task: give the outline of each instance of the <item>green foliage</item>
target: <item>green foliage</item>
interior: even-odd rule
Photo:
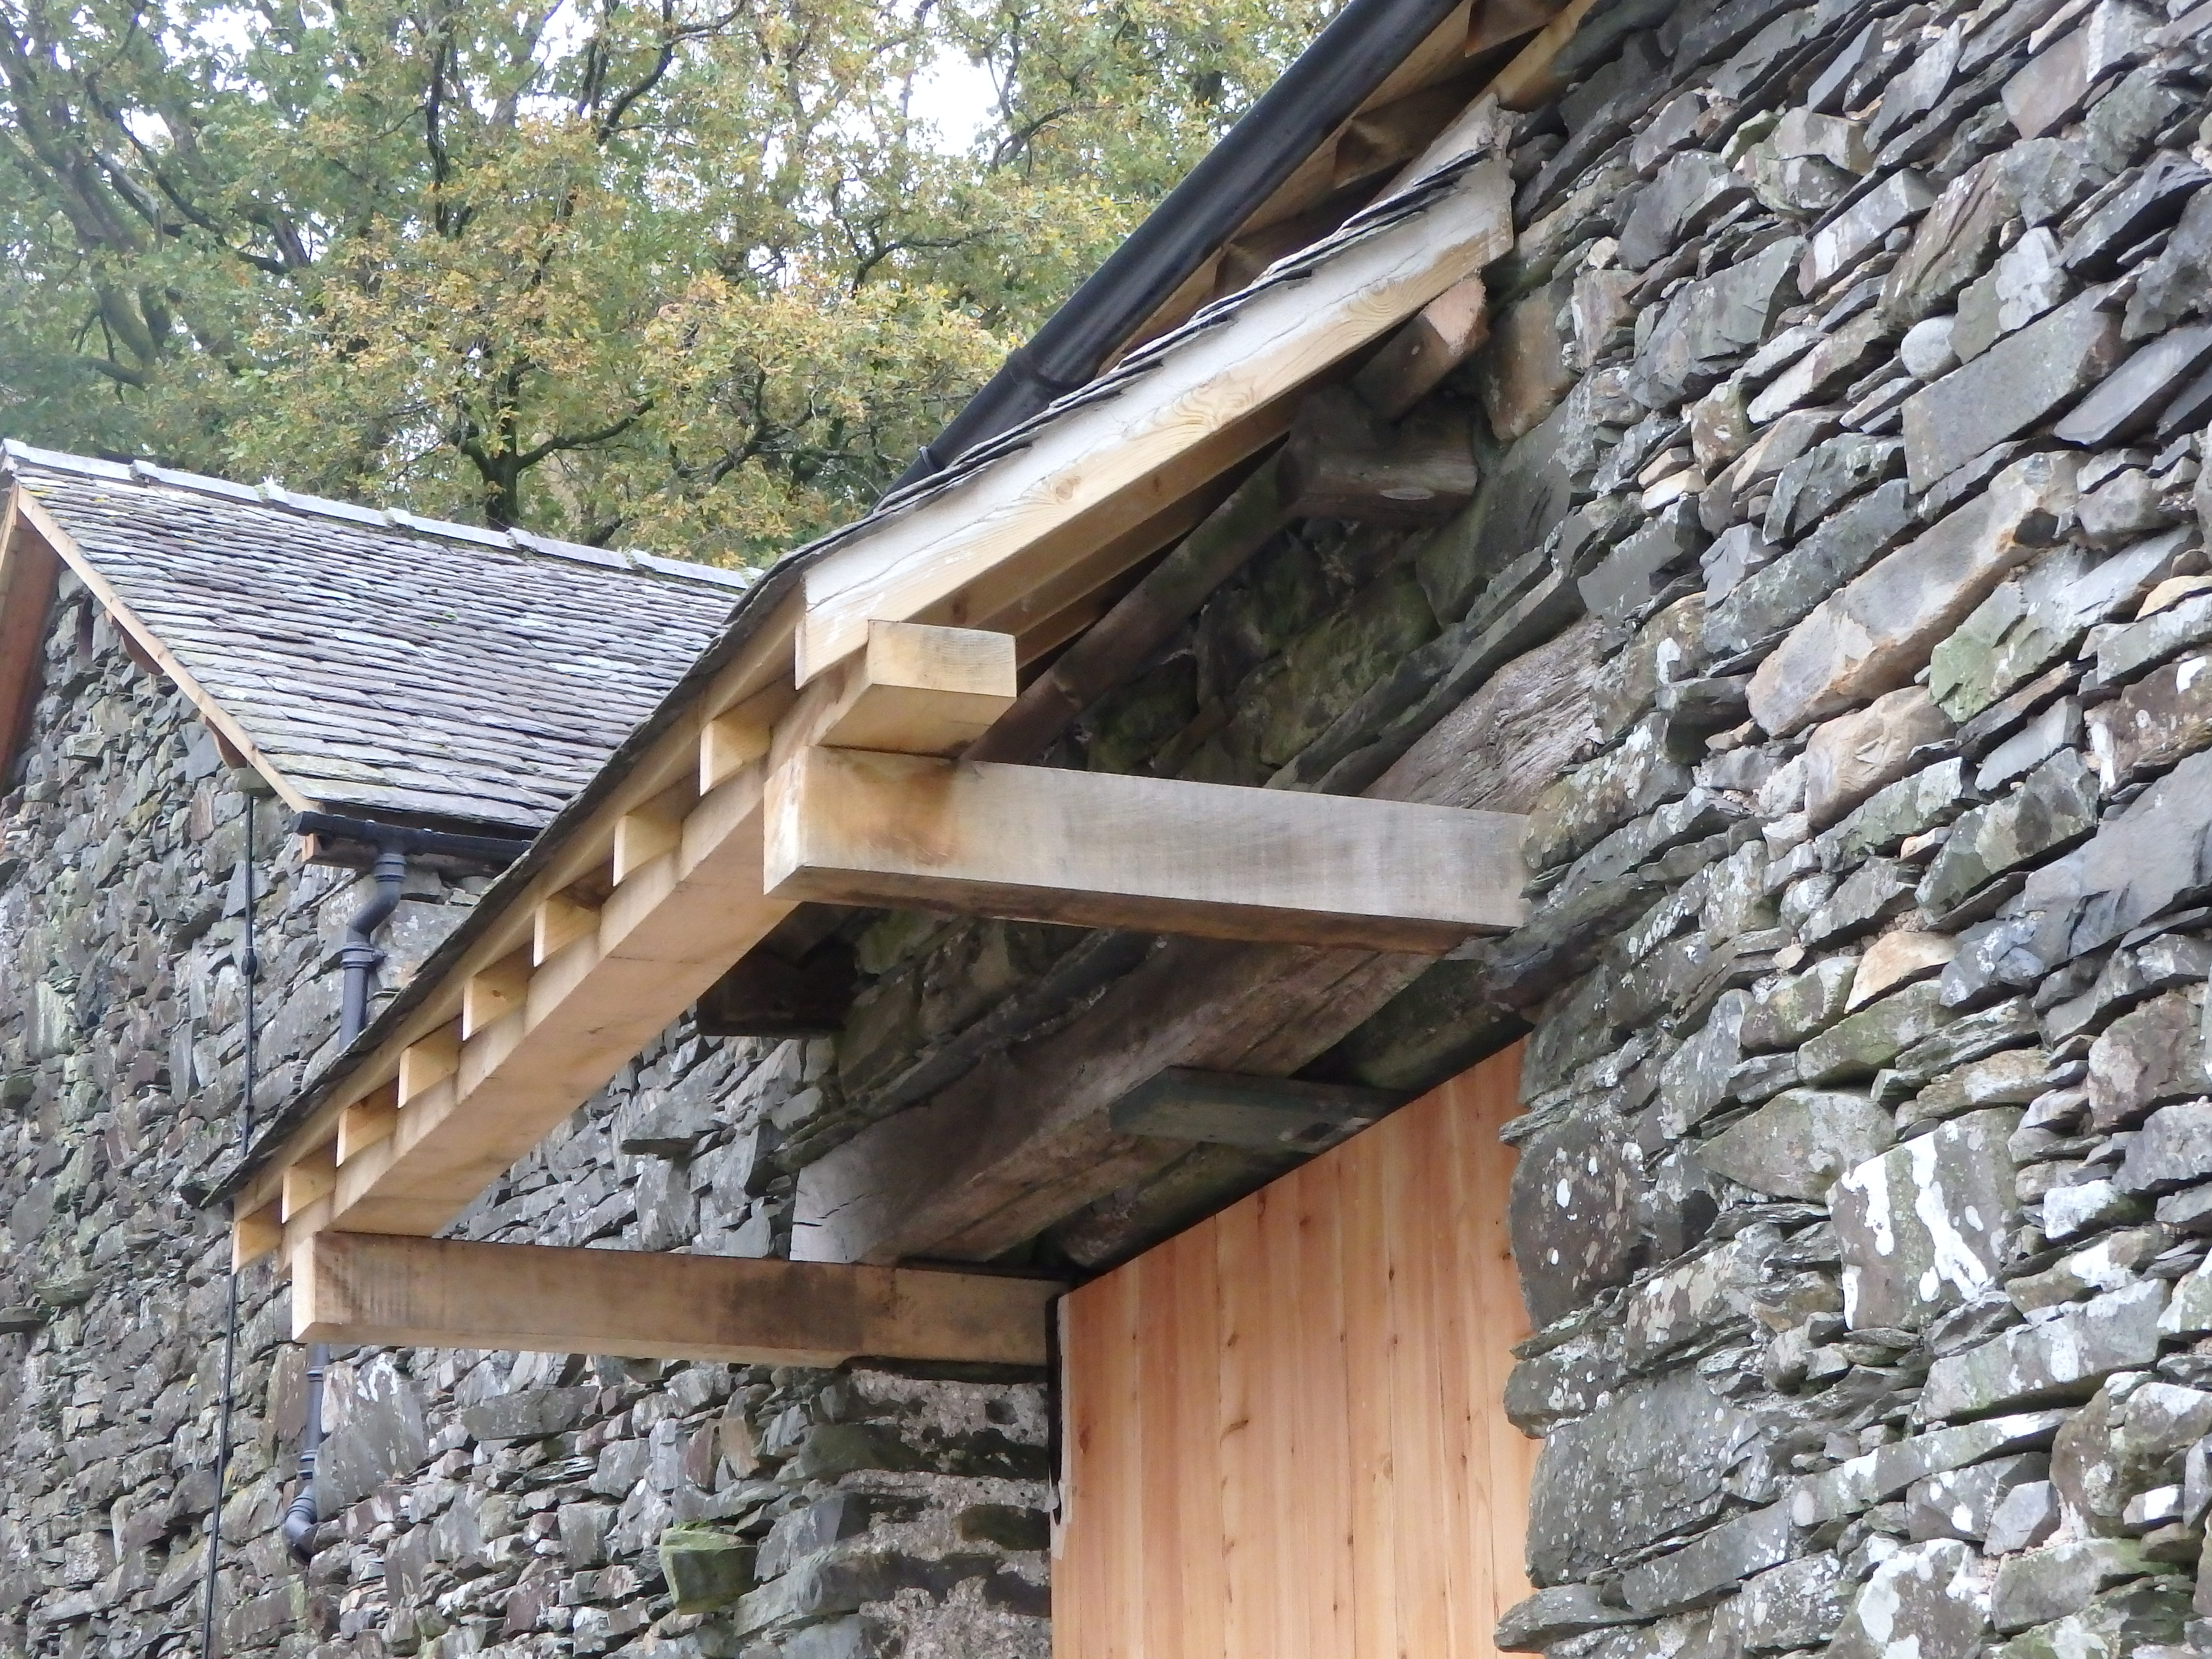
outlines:
[[[755,561],[864,507],[991,370],[1211,143],[1319,23],[1309,0],[0,0],[0,430],[55,447],[131,454],[311,490],[728,562]],[[915,109],[945,64],[978,66],[996,94],[967,148],[950,144]]]

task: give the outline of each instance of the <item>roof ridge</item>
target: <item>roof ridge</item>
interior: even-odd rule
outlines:
[[[11,438],[0,440],[0,451],[12,469],[25,465],[118,483],[155,484],[252,505],[274,506],[308,516],[331,519],[360,526],[551,557],[602,568],[618,568],[740,591],[751,586],[757,574],[667,558],[638,550],[606,550],[517,529],[500,531],[420,516],[400,509],[380,509],[291,490],[272,481],[256,486],[160,465],[147,460],[117,462],[44,448]]]

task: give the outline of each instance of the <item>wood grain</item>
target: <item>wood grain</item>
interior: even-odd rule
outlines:
[[[773,897],[851,904],[908,905],[1030,920],[1235,939],[1442,952],[1478,932],[1510,928],[1526,914],[1518,847],[1524,820],[1512,815],[1146,777],[839,750],[813,750],[779,771],[769,786],[766,887]]]
[[[758,1259],[477,1243],[320,1231],[294,1257],[293,1334],[297,1340],[717,1360],[744,1364],[834,1365],[859,1355],[947,1362],[1036,1365],[1045,1363],[1048,1305],[1063,1286],[1046,1279],[873,1267],[837,1267]]]
[[[1279,401],[1297,387],[1400,322],[1451,284],[1498,258],[1511,246],[1510,183],[1501,161],[1479,165],[1428,210],[1348,245],[1302,281],[1258,291],[1218,327],[1165,348],[1158,362],[1117,392],[1036,430],[1033,441],[987,467],[964,486],[929,500],[841,545],[808,572],[794,672],[802,685],[862,648],[871,617],[920,617],[1067,523],[1129,492],[1147,504],[1186,453]],[[1226,462],[1218,459],[1198,476],[1210,476]],[[1176,478],[1170,498],[1189,487]]]
[[[1504,1420],[1502,1395],[1512,1346],[1528,1330],[1502,1229],[1513,1155],[1496,1133],[1516,1110],[1518,1050],[1496,1057],[1275,1183],[1069,1296],[1065,1305],[1064,1381],[1069,1419],[1066,1510],[1054,1570],[1054,1650],[1060,1659],[1492,1659],[1496,1619],[1528,1592],[1520,1562],[1525,1503],[1536,1449]]]

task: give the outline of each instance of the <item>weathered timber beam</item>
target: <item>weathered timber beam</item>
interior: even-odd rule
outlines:
[[[1454,409],[1422,410],[1392,428],[1378,420],[1370,408],[1351,389],[1330,386],[1315,393],[1303,404],[1282,455],[1283,480],[1297,514],[1387,526],[1415,526],[1443,522],[1470,502],[1479,481],[1468,417]]]
[[[988,1261],[1118,1190],[1147,1179],[1183,1152],[1174,1142],[1139,1139],[1113,1127],[1112,1107],[1167,1066],[1285,1077],[1312,1062],[1433,966],[1433,959],[1406,954],[1188,939],[1170,939],[1092,1000],[1067,1024],[977,1065],[924,1100],[872,1124],[800,1171],[793,1254],[809,1261],[889,1262],[913,1256]],[[1589,712],[1605,668],[1596,623],[1590,621],[1510,661],[1372,787],[1372,794],[1524,812],[1596,730]]]
[[[295,1255],[291,1302],[295,1340],[828,1367],[861,1355],[902,1359],[1024,1365],[1045,1364],[1048,1304],[1066,1287],[1052,1279],[885,1267],[835,1266],[730,1257],[504,1244],[322,1231]]]
[[[1297,281],[1260,289],[1213,328],[1166,345],[1147,370],[1075,415],[1038,426],[1027,447],[827,554],[805,577],[806,611],[799,626],[794,670],[801,685],[862,649],[871,618],[926,618],[992,572],[1079,528],[1075,547],[1097,544],[1237,459],[1213,444],[1224,433],[1242,432],[1242,454],[1251,453],[1282,428],[1259,416],[1279,409],[1297,389],[1511,247],[1510,179],[1503,161],[1492,160],[1474,165],[1420,211],[1346,243]],[[1182,477],[1197,453],[1205,464]]]
[[[1520,816],[1153,778],[820,749],[805,751],[779,770],[769,785],[766,885],[772,896],[854,904],[909,905],[1030,920],[1234,939],[1443,952],[1476,933],[1514,927],[1524,915]]]
[[[967,752],[968,759],[1027,762],[1045,750],[1083,711],[1128,675],[1290,519],[1290,506],[1279,485],[1277,459],[1269,458],[1103,617],[1018,696],[1010,709]]]

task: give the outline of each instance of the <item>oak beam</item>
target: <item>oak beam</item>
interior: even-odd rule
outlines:
[[[1229,939],[1442,953],[1476,933],[1516,927],[1523,916],[1521,816],[1152,778],[817,748],[799,754],[770,782],[765,889],[775,898],[855,904],[911,905],[1011,918]]]
[[[819,741],[835,747],[939,756],[957,753],[988,730],[1014,702],[1018,689],[1015,640],[1010,634],[875,619],[868,624],[866,646],[842,706]]]
[[[1045,1364],[1047,1305],[1066,1287],[1054,1279],[728,1257],[478,1243],[323,1231],[302,1245],[293,1259],[293,1334],[298,1341],[451,1347],[823,1367],[864,1355],[902,1359],[1035,1366]]]

